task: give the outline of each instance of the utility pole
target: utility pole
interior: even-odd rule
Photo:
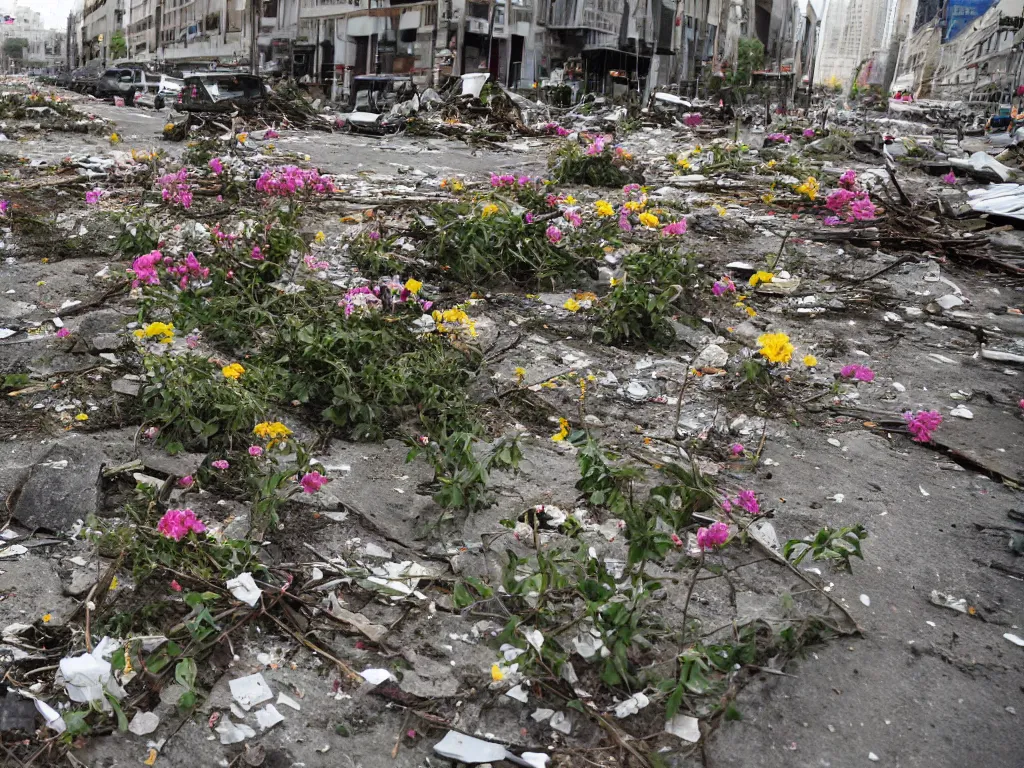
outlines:
[[[257,4],[262,2],[262,0],[249,0],[250,51],[249,49],[250,65],[250,75],[258,75],[258,43],[257,39],[259,30],[259,13],[257,9]]]

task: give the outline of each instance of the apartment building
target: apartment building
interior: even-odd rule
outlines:
[[[845,89],[851,87],[855,75],[863,73],[862,84],[865,80],[881,85],[882,73],[877,71],[872,80],[872,74],[880,52],[887,51],[889,44],[886,38],[887,25],[892,30],[890,6],[895,0],[829,0],[824,11],[818,60],[815,70],[815,83],[822,84],[838,79]]]
[[[0,2],[0,13],[13,17],[14,23],[0,25],[0,47],[9,39],[25,40],[25,46],[21,49],[20,57],[15,57],[14,66],[33,67],[48,67],[57,65],[64,59],[64,32],[45,28],[40,13],[28,6],[11,2],[4,3]]]

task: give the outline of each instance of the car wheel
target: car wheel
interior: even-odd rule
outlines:
[[[163,96],[157,95],[154,99],[154,110],[162,110],[165,106],[165,100]]]

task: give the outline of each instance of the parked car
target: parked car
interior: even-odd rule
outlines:
[[[216,112],[251,111],[265,98],[266,90],[262,79],[257,76],[235,73],[208,72],[189,76],[184,79],[184,86],[177,104],[177,110],[189,112]]]
[[[72,88],[77,91],[82,93],[95,95],[97,82],[102,72],[102,66],[99,62],[85,66],[75,71],[72,80]]]
[[[176,102],[184,86],[184,80],[164,73],[157,73],[145,72],[142,87],[138,92],[135,101],[136,105],[151,107],[158,110]]]
[[[94,94],[100,98],[120,97],[124,98],[126,103],[132,103],[134,96],[141,88],[144,75],[143,70],[123,67],[118,67],[105,70],[97,80]]]

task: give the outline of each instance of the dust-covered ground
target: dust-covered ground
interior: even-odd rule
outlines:
[[[432,750],[449,729],[545,756],[557,765],[957,766],[969,759],[1007,768],[1022,764],[1018,722],[1024,711],[1024,544],[1024,381],[1024,279],[968,257],[1017,255],[1024,243],[1017,229],[990,232],[983,246],[941,246],[951,235],[926,234],[938,247],[887,241],[880,229],[858,234],[854,243],[820,241],[821,211],[790,196],[774,170],[717,169],[693,179],[665,159],[720,135],[647,127],[617,138],[644,166],[652,203],[686,214],[685,244],[706,284],[730,274],[739,290],[720,299],[707,290],[673,321],[674,340],[658,349],[602,344],[594,315],[565,308],[573,297],[604,293],[617,266],[610,249],[602,271],[559,286],[490,285],[471,300],[483,363],[468,390],[487,428],[477,451],[518,430],[523,455],[518,472],[491,472],[492,505],[443,518],[433,471],[423,457],[407,462],[412,422],[376,441],[351,441],[297,406],[286,414],[332,480],[316,494],[294,496],[256,545],[272,576],[254,610],[228,596],[215,568],[206,577],[221,594],[196,677],[197,711],[182,714],[182,681],[146,670],[124,680],[126,717],[152,711],[160,726],[141,735],[95,715],[88,733],[2,736],[10,765],[124,765],[409,766],[444,763]],[[168,172],[186,147],[160,138],[166,115],[64,95],[77,109],[107,121],[91,133],[28,129],[0,146],[0,198],[13,200],[0,271],[0,375],[6,378],[0,410],[0,485],[10,514],[0,570],[8,706],[21,688],[62,710],[68,699],[57,665],[100,640],[94,621],[110,636],[176,615],[179,593],[136,578],[120,550],[93,533],[118,525],[138,483],[161,489],[163,506],[188,506],[220,536],[245,538],[251,511],[237,481],[182,488],[175,481],[207,471],[214,455],[192,449],[170,456],[150,439],[139,393],[148,381],[126,327],[139,320],[139,298],[127,290],[117,211],[143,202],[148,163]],[[630,558],[623,522],[580,488],[580,445],[558,439],[562,417],[647,475],[632,486],[639,495],[660,483],[664,466],[676,464],[717,490],[715,507],[700,507],[676,547],[644,566],[657,584],[630,652],[631,678],[609,684],[582,628],[594,619],[578,597],[546,640],[568,649],[573,674],[545,675],[546,655],[533,675],[511,670],[501,647],[535,620],[573,586],[542,582],[534,595],[510,594],[509,559],[579,550],[615,572]],[[261,162],[298,162],[333,176],[342,190],[305,210],[300,229],[324,235],[322,280],[346,288],[361,274],[346,245],[381,217],[398,230],[439,200],[439,180],[461,179],[483,197],[490,174],[544,175],[555,139],[511,139],[500,151],[443,138],[373,137],[281,129]],[[666,689],[642,681],[676,679],[693,649],[736,656],[732,666],[705,669],[709,688],[686,687],[678,712],[696,717],[698,733],[665,732]],[[858,525],[867,531],[849,571],[824,558],[787,565],[779,543]],[[721,516],[717,504],[742,488],[756,491],[760,515],[735,527],[728,548],[701,555],[693,532]],[[785,330],[796,350],[788,371],[744,383],[760,334]],[[963,191],[906,166],[899,175],[922,218],[938,219],[932,200],[961,201]],[[230,689],[230,681],[261,672],[283,721],[264,729]],[[232,218],[232,204],[202,190],[161,241]],[[928,444],[911,441],[901,413],[936,409],[944,419]],[[848,167],[863,173],[882,162],[825,156],[818,179],[831,188]],[[565,183],[585,205],[614,192]],[[779,279],[751,289],[745,278],[768,264]],[[843,379],[841,369],[854,363],[871,367],[872,381]],[[571,513],[569,528],[537,516],[538,506]],[[879,175],[871,194],[881,207],[896,194]],[[229,720],[253,729],[234,743],[221,731]],[[385,669],[390,677],[376,685],[353,674]],[[455,302],[457,290],[438,281],[437,301]],[[910,216],[891,204],[876,226]],[[96,185],[109,191],[95,206],[83,198]],[[644,697],[633,713],[616,709],[637,693]],[[231,350],[209,350],[213,360],[228,364]]]

